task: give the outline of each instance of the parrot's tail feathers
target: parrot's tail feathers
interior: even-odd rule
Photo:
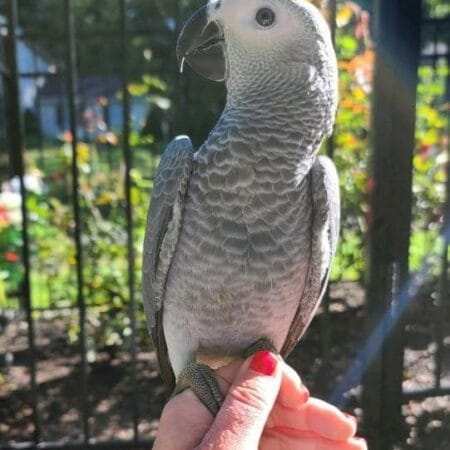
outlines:
[[[155,348],[156,348],[158,361],[160,371],[160,375],[164,383],[170,392],[174,390],[176,383],[175,375],[170,364],[168,353],[167,345],[165,340],[164,333],[162,325],[162,318],[156,321],[156,325],[152,331],[152,337]],[[161,315],[161,312],[157,313]]]

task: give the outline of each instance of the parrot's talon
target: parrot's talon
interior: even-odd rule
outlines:
[[[220,409],[223,402],[223,396],[213,370],[206,365],[190,362],[179,376],[174,392],[172,396],[176,396],[186,390],[191,389],[204,406],[209,410],[214,417],[215,417]]]
[[[279,354],[272,342],[267,338],[262,338],[256,342],[249,347],[245,352],[244,355],[245,359],[249,358],[251,356],[260,351],[269,351],[275,354]]]
[[[180,64],[180,74],[183,74],[184,72],[184,67],[186,59],[186,58],[183,57]]]

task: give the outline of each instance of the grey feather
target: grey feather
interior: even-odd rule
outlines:
[[[312,246],[310,267],[305,289],[299,304],[299,308],[292,324],[281,353],[284,357],[291,352],[307,329],[325,293],[331,269],[331,264],[337,248],[340,225],[340,201],[338,176],[333,162],[325,157],[319,157],[313,167],[310,175],[313,204]]]
[[[184,204],[192,168],[193,154],[193,147],[189,138],[181,136],[171,142],[162,156],[160,164],[155,176],[144,245],[143,270],[143,299],[147,322],[157,350],[163,377],[172,385],[172,379],[170,365],[166,356],[167,351],[162,326],[161,310],[168,273],[176,248],[182,224]]]
[[[163,157],[157,176],[149,218],[144,253],[144,303],[164,378],[171,384],[193,360],[214,368],[220,367],[237,357],[262,338],[268,339],[279,352],[288,353],[306,330],[323,295],[336,246],[339,226],[339,198],[337,176],[332,162],[317,156],[322,140],[332,132],[337,102],[337,64],[327,25],[317,9],[302,0],[273,2],[278,20],[272,28],[264,31],[253,25],[255,3],[267,7],[263,0],[242,3],[235,0],[225,0],[209,4],[210,20],[214,20],[222,31],[226,69],[227,100],[225,110],[206,141],[194,155],[189,139],[182,139],[171,144]],[[248,26],[243,25],[242,16],[248,16]]]

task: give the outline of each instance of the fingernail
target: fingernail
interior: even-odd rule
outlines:
[[[306,387],[305,390],[303,394],[303,403],[307,403],[310,397],[310,393],[308,389]]]
[[[298,395],[293,395],[285,397],[283,395],[279,400],[280,404],[285,407],[292,409],[300,408],[304,406],[308,401],[310,397],[310,393],[303,385],[302,389],[302,393],[301,391]]]
[[[271,352],[267,351],[259,351],[254,355],[252,360],[250,364],[250,369],[261,374],[268,376],[272,376],[275,372],[277,365],[277,360],[275,356]]]

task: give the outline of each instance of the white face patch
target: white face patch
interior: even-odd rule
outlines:
[[[208,12],[210,19],[219,22],[223,28],[226,36],[235,41],[237,45],[250,49],[260,49],[277,47],[282,48],[295,47],[296,43],[306,42],[306,37],[310,37],[314,30],[322,30],[327,26],[323,17],[313,5],[305,0],[210,0],[208,4]],[[265,26],[262,24],[270,24]]]
[[[294,24],[290,19],[289,14],[286,8],[282,8],[281,2],[272,0],[247,0],[244,2],[237,0],[225,0],[222,6],[222,10],[220,14],[224,27],[234,35],[246,40],[250,44],[258,45],[271,39],[280,39],[283,35],[287,35]],[[274,17],[274,23],[269,27],[262,27],[258,21],[258,13],[262,10],[270,11]]]
[[[336,59],[327,22],[321,12],[308,0],[210,0],[208,4],[208,19],[216,23],[222,31],[224,36],[223,50],[226,63],[226,73],[225,78],[228,86],[246,86],[252,83],[256,75],[290,73],[297,73],[302,65],[315,67],[320,72],[320,77],[334,78]]]

